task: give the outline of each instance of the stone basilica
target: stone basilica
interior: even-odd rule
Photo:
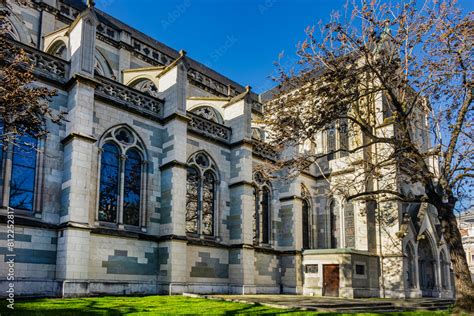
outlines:
[[[276,154],[266,143],[263,129],[256,122],[265,113],[263,104],[271,98],[271,92],[259,95],[192,59],[183,51],[176,51],[80,0],[37,0],[28,6],[8,5],[9,40],[29,54],[35,64],[36,85],[57,89],[57,95],[51,103],[53,110],[67,112],[67,122],[61,126],[50,124],[47,137],[28,140],[36,143],[39,150],[33,151],[23,147],[4,149],[1,156],[1,273],[7,276],[7,214],[10,206],[15,212],[15,292],[17,296],[79,296],[105,294],[230,293],[285,293],[353,297],[452,297],[454,292],[448,251],[440,232],[436,211],[428,205],[405,205],[394,200],[346,201],[342,197],[329,194],[332,181],[353,172],[355,167],[344,162],[350,157],[342,151],[327,157],[324,170],[309,169],[290,181],[269,180],[257,167],[275,162]],[[339,131],[325,132],[315,141],[317,150],[329,151],[351,145],[351,139]],[[393,226],[381,229],[376,215],[381,207],[389,208],[396,219]],[[426,147],[428,134],[419,135]],[[8,282],[3,276],[0,283],[5,290]],[[379,128],[390,129],[390,124],[381,124]],[[427,124],[421,110],[420,122]]]

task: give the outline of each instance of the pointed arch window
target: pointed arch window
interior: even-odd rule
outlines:
[[[352,202],[353,201],[346,201],[344,209],[344,226],[345,244],[345,248],[354,248],[355,246],[355,233],[354,206]]]
[[[97,217],[100,222],[111,223],[136,227],[140,226],[144,226],[143,214],[144,210],[143,203],[144,198],[143,194],[145,183],[146,170],[145,150],[143,145],[139,138],[130,130],[124,127],[116,127],[106,133],[103,138],[100,157],[99,197],[98,204],[98,213]]]
[[[67,47],[65,43],[61,40],[59,40],[52,44],[51,46],[48,50],[48,53],[65,60],[67,59]]]
[[[327,160],[329,161],[334,159],[343,157],[348,156],[349,144],[349,122],[347,118],[342,118],[332,123],[326,130],[326,146]]]
[[[330,241],[329,245],[331,249],[339,248],[340,246],[340,238],[339,219],[337,207],[336,203],[333,199],[330,203],[329,208],[329,216],[330,236]]]
[[[253,177],[254,179],[254,203],[255,207],[253,217],[253,241],[254,245],[268,244],[270,243],[271,225],[271,187],[269,181],[266,181],[262,173],[256,172]]]
[[[39,211],[40,205],[37,200],[37,191],[40,173],[38,171],[39,161],[42,144],[38,138],[28,134],[23,134],[15,139],[14,144],[4,144],[0,142],[0,179],[2,179],[0,186],[3,190],[3,194],[0,196],[3,207],[10,207],[18,211],[24,212],[29,215]],[[0,134],[3,134],[3,123],[0,121]]]
[[[413,246],[409,243],[406,246],[405,250],[406,270],[406,277],[407,287],[410,288],[415,288],[416,285],[415,280],[416,280],[415,271],[416,267],[415,266],[415,259]]]
[[[447,289],[449,287],[449,283],[448,278],[449,280],[449,274],[450,264],[448,261],[444,250],[441,250],[440,257],[441,278],[441,284],[443,289]]]
[[[311,215],[311,197],[306,187],[302,185],[301,187],[302,207],[302,245],[303,249],[309,249],[312,247],[311,238],[311,222],[312,224]]]
[[[217,169],[215,165],[207,155],[203,153],[197,153],[190,158],[188,162],[187,175],[186,198],[186,226],[185,224],[186,233],[192,235],[201,235],[211,237],[216,235],[216,226],[217,192],[218,183],[217,178]]]

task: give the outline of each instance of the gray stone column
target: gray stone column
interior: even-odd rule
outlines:
[[[248,89],[244,96],[234,103],[227,105],[224,111],[226,123],[232,127],[231,169],[230,174],[229,188],[230,194],[230,209],[229,216],[223,220],[229,231],[229,243],[235,247],[229,253],[230,292],[244,294],[251,294],[256,292],[256,288],[254,274],[255,266],[255,251],[253,247],[253,217],[255,205],[253,196],[252,175],[252,159],[251,128],[251,101]]]
[[[161,192],[160,225],[159,234],[170,241],[165,243],[169,254],[167,275],[160,278],[163,283],[163,292],[179,293],[187,290],[186,283],[188,279],[185,223],[186,201],[183,191],[186,187],[186,179],[187,171],[186,167],[187,155],[186,149],[187,137],[187,123],[185,98],[187,79],[187,71],[184,51],[176,62],[172,64],[161,75],[159,79],[159,89],[160,97],[166,100],[164,111],[164,115],[167,119],[162,132],[162,154],[160,167],[161,175]]]
[[[97,158],[97,150],[95,150],[93,130],[94,94],[95,84],[93,74],[95,47],[95,32],[96,18],[93,9],[86,9],[75,20],[70,31],[71,59],[71,69],[67,103],[68,113],[66,127],[66,137],[61,141],[64,146],[64,173],[63,171],[60,222],[65,228],[60,231],[58,238],[57,267],[56,274],[57,279],[63,282],[61,293],[64,296],[88,295],[90,224],[95,217],[96,205],[95,194],[98,183],[91,182],[92,174],[98,171],[92,169],[92,160]]]

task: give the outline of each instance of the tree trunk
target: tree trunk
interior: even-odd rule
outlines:
[[[453,208],[444,208],[441,214],[443,214],[441,222],[443,230],[443,234],[448,247],[454,274],[456,293],[456,309],[468,312],[474,312],[474,288],[466,258],[466,254],[462,244],[462,238],[454,212]]]

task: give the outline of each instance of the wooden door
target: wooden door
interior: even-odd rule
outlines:
[[[339,265],[335,264],[331,264],[329,265],[323,265],[323,295],[326,296],[333,296],[338,297],[339,295]]]

